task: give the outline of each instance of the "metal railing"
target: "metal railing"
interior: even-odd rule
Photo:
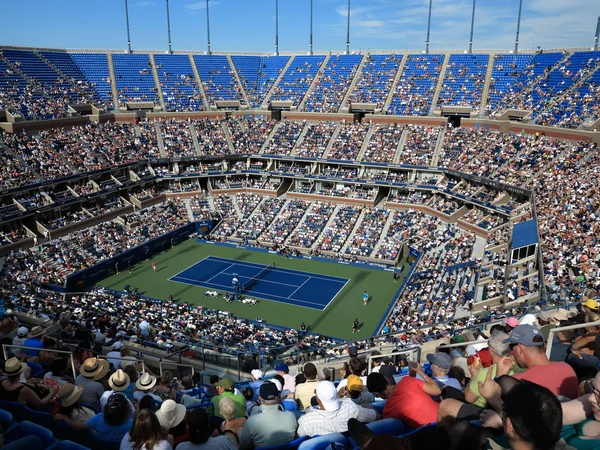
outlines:
[[[73,374],[73,378],[74,380],[77,376],[74,363],[73,353],[69,351],[60,350],[52,349],[48,349],[18,345],[6,344],[2,344],[3,350],[4,359],[7,360],[8,358],[8,353],[7,349],[16,348],[26,350],[44,351],[47,352],[68,355],[70,359],[72,372]]]
[[[146,373],[145,361],[141,359],[121,357],[116,357],[100,354],[97,357],[101,359],[110,360],[114,359],[115,360],[129,361],[129,362],[133,364],[135,362],[136,365],[141,363],[142,367],[142,373]]]
[[[553,338],[555,333],[565,331],[578,329],[595,326],[600,326],[600,321],[593,322],[585,323],[553,328],[549,330],[548,340],[546,350],[546,354],[549,359],[550,356],[553,343]]]
[[[384,359],[409,353],[409,356],[412,356],[416,354],[415,361],[419,362],[421,355],[421,349],[418,345],[417,347],[413,347],[386,354],[376,355],[371,355],[367,356],[367,373],[371,373],[372,363],[373,359]]]
[[[169,361],[162,361],[162,359],[159,363],[159,371],[161,378],[163,374],[163,367],[166,366],[184,367],[191,368],[191,375],[193,376],[195,372],[193,365],[187,364],[174,363]],[[180,368],[179,370],[179,374],[183,379],[182,373]]]

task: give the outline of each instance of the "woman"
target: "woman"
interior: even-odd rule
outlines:
[[[172,436],[167,436],[160,424],[157,417],[152,410],[146,408],[140,410],[133,421],[131,431],[126,434],[121,441],[120,450],[171,450],[173,446]]]
[[[189,432],[189,442],[183,442],[177,446],[177,450],[200,450],[204,449],[217,450],[238,450],[228,437],[224,436],[211,437],[211,429],[209,417],[206,411],[202,408],[196,408],[190,413],[188,422]]]
[[[114,393],[109,397],[102,413],[98,414],[86,422],[81,422],[73,419],[62,414],[56,414],[55,420],[62,420],[75,430],[89,430],[91,435],[96,438],[111,442],[121,442],[123,438],[131,429],[133,422],[130,416],[131,412],[126,397],[120,393]]]
[[[129,376],[130,382],[129,386],[122,392],[128,399],[133,400],[134,396],[133,397],[135,384],[138,378],[138,373],[134,365],[131,364],[124,367],[123,371]]]
[[[188,431],[186,427],[185,419],[187,411],[184,405],[176,403],[174,400],[168,399],[162,403],[160,409],[155,413],[161,425],[173,438],[174,445],[186,440],[188,436]]]
[[[172,372],[168,371],[164,371],[160,378],[160,382],[155,386],[155,393],[160,396],[164,399],[175,398],[176,392],[184,388],[179,384],[176,378],[174,378]]]
[[[219,410],[221,415],[225,420],[213,436],[221,434],[228,437],[237,448],[239,448],[239,444],[243,427],[246,421],[246,417],[239,418],[235,418],[236,414],[236,406],[234,401],[229,397],[223,397],[219,403]]]
[[[58,411],[55,415],[55,420],[61,420],[57,417],[59,414],[70,418],[77,421],[84,422],[92,418],[96,415],[94,411],[89,408],[79,404],[78,402],[82,394],[84,388],[81,386],[76,386],[70,383],[67,383],[58,390],[57,396],[60,400],[58,407]]]
[[[44,340],[43,344],[45,350],[40,351],[39,356],[38,354],[39,360],[39,364],[43,365],[43,366],[47,367],[55,360],[59,357],[59,353],[52,352],[47,350],[56,350],[56,341],[52,338],[49,337]]]
[[[21,363],[15,356],[5,361],[2,373],[7,377],[0,382],[0,399],[9,401],[22,403],[34,409],[43,409],[52,401],[59,388],[54,387],[50,388],[41,384],[31,385],[20,382],[20,377],[22,373],[27,366],[25,363]],[[42,393],[43,397],[39,397],[34,390]]]

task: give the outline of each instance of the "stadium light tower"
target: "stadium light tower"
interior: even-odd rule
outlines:
[[[520,26],[522,7],[522,0],[520,0],[519,3],[518,15],[517,24],[516,34],[515,45],[514,54],[518,53],[519,36],[520,30]]]
[[[279,56],[278,34],[278,0],[275,0],[276,16],[276,23],[275,46],[275,55]]]
[[[470,32],[469,45],[469,49],[468,51],[470,55],[472,52],[473,35],[474,31],[475,10],[476,8],[476,0],[473,0],[472,15]]]
[[[594,51],[598,51],[598,44],[600,33],[600,15],[598,18],[596,30],[595,37]]]
[[[206,12],[207,32],[207,54],[209,55],[211,54],[210,41],[210,30],[209,11],[209,0],[206,0]]]
[[[313,56],[313,0],[310,0],[310,24],[309,45],[309,54]]]
[[[347,11],[347,28],[346,49],[347,56],[350,52],[350,15],[351,13],[350,0],[348,0]]]
[[[129,22],[128,9],[128,0],[125,0],[125,7],[126,27],[127,31],[128,49],[128,53],[132,53],[131,47],[130,32]]]
[[[425,54],[429,54],[430,34],[431,15],[432,11],[432,0],[429,0],[429,10],[428,17],[427,32],[425,44]]]
[[[167,21],[168,41],[168,50],[169,54],[172,54],[171,32],[170,25],[170,17],[169,4],[169,0],[166,0],[166,5]]]

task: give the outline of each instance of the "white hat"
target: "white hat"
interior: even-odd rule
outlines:
[[[174,401],[172,399],[168,399],[163,402],[160,408],[156,413],[158,419],[162,426],[168,429],[173,428],[182,422],[185,417],[186,413],[186,408],[183,404],[178,404]]]
[[[112,350],[120,350],[124,346],[120,341],[116,341],[112,346]]]
[[[254,369],[251,371],[251,375],[257,380],[261,379],[262,377],[262,371],[258,369]]]
[[[317,383],[316,391],[316,395],[318,399],[321,403],[323,407],[326,411],[338,411],[341,405],[338,399],[338,395],[337,390],[335,386],[332,382],[328,381],[321,381]]]
[[[523,316],[519,322],[520,325],[525,325],[523,324],[531,325],[535,325],[537,321],[537,319],[535,315],[531,314],[527,314]]]
[[[21,326],[23,327],[18,328],[17,333],[17,334],[19,337],[23,337],[27,336],[27,335],[29,331],[27,327]]]

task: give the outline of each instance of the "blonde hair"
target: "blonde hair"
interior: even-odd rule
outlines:
[[[236,406],[234,401],[229,397],[223,397],[219,402],[219,410],[222,417],[226,420],[231,420],[235,418],[236,412]]]

